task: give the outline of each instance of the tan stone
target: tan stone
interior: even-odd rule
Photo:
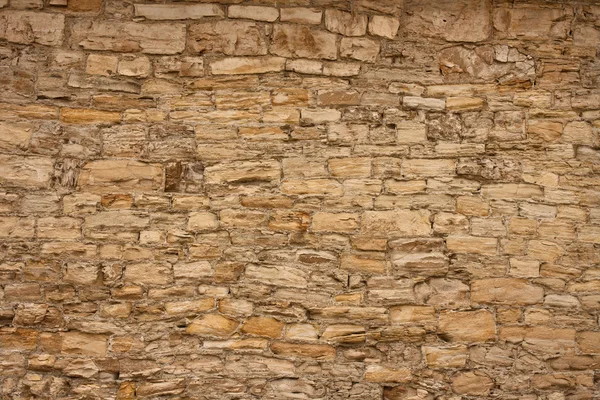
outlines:
[[[567,9],[563,8],[535,8],[527,7],[509,8],[499,7],[494,10],[493,19],[493,26],[497,32],[495,36],[499,38],[541,39],[548,39],[546,38],[558,39],[565,38],[569,30],[569,26],[565,19],[567,16]]]
[[[311,226],[313,231],[320,232],[324,231],[327,232],[353,232],[359,227],[359,218],[358,214],[350,213],[336,213],[318,212],[313,215],[312,224]]]
[[[192,316],[212,309],[215,305],[215,299],[209,298],[195,300],[183,301],[165,302],[165,310],[167,314],[172,315],[187,315]]]
[[[361,36],[366,33],[367,25],[367,16],[360,14],[346,12],[334,9],[327,9],[325,12],[325,26],[329,31],[347,36]]]
[[[431,368],[464,368],[467,360],[467,347],[463,345],[456,345],[458,346],[446,347],[443,348],[430,346],[423,346],[423,351],[425,355],[427,366]]]
[[[301,180],[291,179],[283,182],[281,191],[285,194],[292,195],[326,196],[341,196],[343,193],[343,188],[341,184],[335,180],[325,179],[317,179]]]
[[[213,230],[219,227],[218,217],[214,213],[208,212],[195,212],[191,213],[188,221],[188,225],[187,229],[192,231],[205,230]]]
[[[284,323],[273,318],[269,317],[252,317],[245,321],[241,327],[241,331],[247,334],[270,337],[271,338],[280,338],[283,330]]]
[[[487,396],[492,388],[494,387],[494,380],[482,372],[474,372],[470,371],[468,372],[460,373],[452,380],[452,388],[455,393],[476,396]]]
[[[228,75],[251,74],[259,74],[271,72],[278,72],[283,70],[285,65],[285,59],[280,57],[259,57],[255,58],[243,57],[231,57],[213,61],[209,65],[212,73],[216,75]]]
[[[68,0],[67,2],[68,10],[76,12],[95,12],[100,10],[102,5],[102,0]]]
[[[87,59],[86,66],[86,73],[96,75],[101,75],[108,76],[115,73],[117,71],[118,57],[110,55],[90,54]]]
[[[375,62],[380,51],[380,46],[379,42],[366,38],[342,38],[340,45],[340,57],[366,62]]]
[[[361,221],[361,232],[365,234],[376,235],[388,235],[390,234],[400,236],[428,236],[431,231],[431,223],[429,222],[430,212],[423,210],[414,211],[410,210],[397,210],[395,211],[365,211]]]
[[[336,35],[331,33],[310,28],[306,26],[298,25],[284,25],[276,24],[273,29],[272,42],[270,49],[271,53],[282,57],[293,58],[325,59],[330,60],[335,60],[337,56]]]
[[[448,311],[440,313],[438,335],[440,335],[448,341],[455,342],[483,342],[496,340],[496,329],[493,316],[488,310],[479,310],[477,311],[449,312]]]
[[[496,238],[491,238],[467,236],[449,236],[447,239],[447,246],[449,251],[457,253],[471,253],[487,255],[495,255],[497,252],[497,246],[498,242]]]
[[[236,331],[239,325],[238,321],[216,314],[207,314],[193,321],[187,326],[186,331],[187,334],[202,336],[228,337]]]
[[[224,16],[224,12],[221,6],[214,4],[135,4],[134,7],[135,16],[142,17],[152,20],[169,20],[192,19],[201,19],[205,17],[220,17]]]
[[[461,112],[479,110],[483,108],[484,104],[484,99],[480,98],[468,97],[450,97],[446,99],[446,109],[450,111]]]
[[[251,280],[256,280],[266,284],[289,287],[296,287],[301,288],[307,286],[307,279],[306,274],[301,270],[295,268],[282,266],[269,266],[249,265],[246,269],[245,278]]]
[[[586,354],[600,354],[600,332],[592,331],[586,331],[582,332],[577,332],[577,345],[580,351]]]
[[[321,336],[321,340],[325,340],[330,342],[339,343],[357,343],[364,342],[366,338],[366,331],[364,326],[357,325],[343,324],[335,324],[333,325],[329,325],[324,331]]]
[[[111,124],[120,122],[121,118],[120,112],[102,111],[90,109],[85,109],[63,108],[61,111],[61,121],[65,123],[78,124],[99,124],[106,123]]]
[[[388,382],[397,383],[403,383],[411,381],[412,375],[410,369],[406,368],[394,369],[379,365],[369,365],[366,369],[364,375],[364,379],[369,382],[382,383]]]
[[[370,17],[369,26],[368,24],[369,33],[372,35],[385,37],[389,39],[393,39],[396,37],[400,24],[399,19],[392,17],[382,16],[378,15],[374,15]]]
[[[286,327],[285,338],[289,340],[306,340],[310,341],[312,340],[316,340],[318,336],[318,332],[315,325],[311,324],[299,323],[294,323],[296,324],[291,324]]]
[[[385,272],[386,268],[386,262],[382,254],[378,253],[344,254],[341,257],[341,268],[350,272],[357,273],[372,273],[381,274]]]
[[[100,160],[90,162],[83,166],[79,176],[78,183],[80,188],[91,191],[104,192],[126,191],[134,188],[137,190],[156,190],[160,188],[162,184],[162,169],[156,164],[148,164],[136,161],[126,160]]]
[[[271,343],[270,348],[273,353],[282,356],[291,357],[307,358],[321,360],[331,360],[335,358],[336,352],[334,347],[328,345],[316,344],[299,344],[284,342],[280,342],[276,341]]]
[[[247,5],[232,5],[228,7],[228,18],[239,18],[250,19],[260,21],[272,22],[278,19],[279,15],[279,9],[272,7],[259,6]]]
[[[0,13],[0,39],[4,39],[11,43],[28,44],[37,43],[42,45],[53,46],[58,46],[62,44],[64,36],[64,31],[65,19],[64,15],[56,13],[45,13],[30,11],[4,11]]]
[[[390,308],[390,321],[394,324],[424,324],[437,323],[435,308],[430,306],[418,306],[404,305]]]
[[[73,354],[100,357],[104,357],[106,354],[108,341],[108,337],[105,335],[91,334],[73,331],[71,332],[65,332],[62,336],[62,341],[61,352],[65,354]]]
[[[543,288],[529,284],[526,280],[513,278],[490,278],[492,279],[473,280],[471,290],[471,301],[475,304],[479,303],[500,304],[529,305],[542,302],[544,294]]]
[[[551,142],[556,140],[560,138],[562,134],[563,128],[562,123],[558,122],[551,121],[545,120],[529,120],[528,123],[528,134],[535,138],[538,138],[544,141]]]
[[[265,55],[267,52],[267,43],[264,29],[255,23],[244,21],[234,21],[222,20],[193,24],[190,28],[188,43],[188,47],[192,52],[199,53],[220,53],[228,55],[248,56]]]
[[[454,160],[436,159],[408,159],[403,161],[402,166],[402,173],[404,176],[417,177],[427,177],[450,176],[455,175],[455,164]]]
[[[135,58],[125,58],[120,60],[118,64],[117,71],[120,75],[135,77],[144,78],[150,75],[152,71],[151,61],[146,57],[137,57]]]
[[[322,10],[301,7],[295,7],[291,8],[280,8],[280,21],[284,22],[306,24],[320,25],[322,18]]]
[[[409,13],[404,23],[407,36],[423,36],[444,39],[451,42],[479,42],[487,39],[491,30],[490,14],[491,10],[491,2],[487,0],[465,0],[449,2],[431,2],[424,0],[406,0],[404,9]]]
[[[131,264],[126,266],[124,276],[125,281],[129,282],[153,285],[162,285],[170,283],[173,281],[172,268],[169,263],[142,263],[138,264]]]
[[[141,24],[133,22],[123,22],[94,20],[76,20],[72,28],[71,42],[88,50],[109,50],[123,52],[140,52],[151,54],[176,54],[182,52],[185,47],[186,26],[182,23],[167,23]]]

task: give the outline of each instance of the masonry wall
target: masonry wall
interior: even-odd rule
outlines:
[[[438,399],[487,398],[532,400],[595,399],[600,397],[600,5],[596,1],[408,0],[223,0],[179,2],[100,0],[0,0],[0,392],[3,399]]]

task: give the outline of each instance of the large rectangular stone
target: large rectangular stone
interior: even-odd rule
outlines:
[[[213,61],[209,65],[212,73],[216,75],[229,75],[252,74],[261,74],[271,72],[276,72],[283,71],[285,66],[285,59],[281,57],[258,57],[254,58],[248,57],[231,57]]]
[[[32,156],[0,155],[0,185],[12,187],[22,187],[41,188],[48,187],[52,179],[54,168],[54,162],[51,158]]]
[[[284,25],[276,24],[273,29],[272,42],[270,49],[271,53],[284,57],[293,58],[328,59],[334,61],[337,57],[336,34],[314,29],[300,25]]]
[[[135,4],[134,7],[135,17],[144,17],[150,20],[171,20],[194,19],[200,19],[206,17],[224,17],[224,12],[221,6],[214,4]]]
[[[429,211],[423,210],[396,210],[392,211],[366,211],[363,215],[361,223],[361,232],[364,234],[385,236],[385,235],[408,236],[427,236],[431,234],[431,223],[429,219],[430,215]]]
[[[160,189],[162,186],[163,175],[161,166],[157,164],[149,164],[131,160],[98,160],[89,162],[82,167],[79,177],[78,182],[79,187],[83,190],[105,192],[134,191],[151,191]]]
[[[141,52],[151,54],[176,54],[184,51],[186,38],[186,25],[182,23],[161,23],[147,24],[131,22],[123,22],[82,19],[76,20],[71,30],[71,43],[73,47],[80,46],[87,50],[98,50],[122,52]]]
[[[249,184],[258,182],[272,184],[278,184],[280,179],[281,169],[279,162],[271,159],[266,161],[254,161],[224,162],[210,166],[205,169],[206,184]]]
[[[193,24],[190,28],[188,40],[188,48],[193,52],[202,54],[207,53],[221,53],[227,55],[248,56],[267,55],[267,39],[264,27],[249,21],[237,21],[221,20]]]
[[[23,44],[29,44],[36,43],[51,46],[58,46],[62,44],[64,35],[64,27],[65,19],[64,15],[56,13],[48,13],[28,11],[4,11],[0,13],[0,39],[4,39],[9,42]]]

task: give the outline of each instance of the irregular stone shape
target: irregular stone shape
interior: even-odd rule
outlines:
[[[454,160],[438,159],[406,159],[402,164],[402,175],[410,177],[422,177],[445,176],[452,176],[456,174]]]
[[[386,269],[386,263],[384,258],[379,254],[363,253],[365,254],[343,254],[341,258],[341,268],[348,271],[356,273],[384,273]]]
[[[190,28],[188,40],[188,47],[192,53],[220,53],[228,55],[246,56],[255,55],[265,55],[267,52],[267,44],[264,28],[253,22],[239,21],[215,21],[193,24]]]
[[[496,38],[503,38],[532,40],[563,39],[567,36],[570,28],[570,23],[565,19],[572,11],[566,8],[537,8],[527,7],[509,8],[499,7],[494,10],[493,17],[493,25]]]
[[[209,212],[195,212],[191,213],[188,221],[188,225],[187,229],[192,231],[205,230],[213,230],[218,228],[219,224],[217,215],[213,213]]]
[[[492,388],[494,387],[494,380],[482,372],[472,371],[460,373],[452,380],[452,388],[455,393],[466,395],[479,396],[487,396]]]
[[[93,20],[83,20],[76,20],[71,30],[71,47],[81,46],[85,50],[106,50],[120,52],[140,52],[150,54],[176,54],[181,52],[185,49],[186,27],[184,23],[160,23],[148,24],[129,22],[124,22]]]
[[[361,36],[366,34],[367,22],[368,20],[366,15],[346,12],[334,9],[327,9],[325,12],[325,25],[326,29],[332,32],[341,34],[345,36]]]
[[[149,217],[143,214],[122,210],[124,211],[109,211],[97,213],[86,217],[84,229],[84,235],[86,238],[99,239],[110,239],[119,240],[136,239],[140,231],[148,227],[149,223]]]
[[[278,19],[279,15],[279,9],[272,7],[244,5],[232,5],[228,7],[228,18],[242,18],[255,20],[260,21],[272,22]]]
[[[78,182],[79,187],[83,190],[102,192],[114,192],[135,190],[142,191],[150,191],[160,189],[162,182],[162,168],[156,164],[148,164],[136,161],[128,160],[99,160],[89,162],[82,167],[79,177]]]
[[[285,59],[280,57],[259,57],[255,58],[241,57],[232,57],[214,61],[209,64],[212,73],[216,75],[229,75],[252,74],[261,74],[271,72],[276,72],[283,71],[285,66]]]
[[[582,332],[577,332],[577,345],[580,351],[586,354],[600,354],[600,332],[590,331],[586,331]]]
[[[287,180],[282,183],[282,193],[293,195],[327,196],[341,196],[343,193],[343,186],[335,180],[322,179],[298,180],[295,179],[291,180]]]
[[[467,347],[463,345],[456,345],[458,346],[439,348],[441,347],[423,346],[423,351],[425,355],[428,368],[464,368],[467,360]]]
[[[404,306],[390,307],[390,321],[394,324],[437,324],[437,319],[434,307],[428,306],[420,306],[402,305]]]
[[[71,332],[65,332],[62,336],[61,352],[65,354],[72,354],[99,357],[105,357],[107,349],[108,341],[108,335],[92,334],[73,331]]]
[[[169,20],[192,19],[201,19],[205,17],[224,17],[224,12],[222,7],[214,4],[134,4],[134,10],[135,16],[142,17],[151,20]]]
[[[527,77],[530,72],[529,64],[523,62],[519,64],[520,69],[510,63],[495,63],[492,58],[493,49],[490,47],[479,48],[479,50],[468,49],[462,46],[457,46],[444,49],[439,54],[439,63],[442,74],[450,78],[456,76],[467,79],[472,78],[479,78],[485,81],[491,81],[512,73],[520,77]]]
[[[304,24],[309,24],[318,25],[321,23],[322,17],[323,12],[320,10],[301,7],[293,7],[289,8],[280,8],[280,21],[284,22]]]
[[[394,369],[379,365],[369,365],[366,369],[364,375],[364,379],[369,382],[383,383],[387,382],[398,383],[402,383],[409,382],[412,377],[411,370],[407,368]]]
[[[42,188],[48,187],[54,171],[54,160],[44,157],[27,157],[12,155],[0,155],[0,184],[4,187],[19,187]]]
[[[26,149],[29,145],[30,140],[35,129],[33,124],[28,122],[0,122],[0,150],[10,150],[12,151],[20,149]]]
[[[273,318],[269,317],[253,317],[246,320],[242,326],[241,331],[247,334],[270,337],[271,338],[280,338],[283,330],[284,323]]]
[[[379,42],[366,38],[342,38],[340,45],[340,56],[343,58],[348,58],[360,61],[369,62],[375,62],[380,50],[380,46]]]
[[[432,2],[425,0],[405,0],[406,19],[403,20],[405,34],[409,37],[421,36],[439,38],[452,42],[478,42],[486,40],[489,36],[491,29],[490,15],[491,11],[491,0],[464,0],[448,2]]]
[[[498,240],[495,238],[491,238],[467,236],[449,236],[447,239],[447,247],[449,251],[457,253],[472,253],[486,255],[495,255],[497,251]]]
[[[73,124],[90,124],[113,123],[117,123],[121,121],[121,113],[119,112],[104,111],[89,109],[62,108],[60,118],[62,122]]]
[[[228,337],[236,331],[239,325],[239,322],[233,319],[222,316],[218,314],[207,314],[193,321],[186,329],[186,333],[192,335],[205,336]]]
[[[382,307],[353,307],[333,306],[335,307],[317,308],[309,309],[311,318],[319,319],[334,320],[343,319],[353,321],[368,321],[387,322],[388,318],[387,309]]]
[[[393,40],[396,36],[400,25],[400,22],[398,18],[377,15],[373,15],[370,19],[368,27],[370,35],[385,37]]]
[[[272,342],[270,348],[273,353],[282,356],[291,357],[308,358],[320,360],[331,360],[335,358],[336,354],[335,348],[329,345],[315,344],[300,344],[284,342]]]
[[[268,266],[250,265],[246,267],[245,277],[246,279],[255,280],[271,285],[302,288],[308,286],[307,274],[301,270],[294,268],[282,266]]]
[[[338,213],[316,212],[313,217],[311,226],[313,231],[320,232],[318,231],[341,232],[353,232],[359,227],[359,215],[352,213]]]
[[[438,335],[442,337],[445,341],[456,342],[483,342],[496,340],[496,330],[493,316],[488,310],[479,310],[475,311],[453,312],[440,312]]]
[[[216,164],[205,169],[206,184],[246,184],[259,183],[278,184],[280,179],[281,169],[279,162],[267,160],[259,162],[252,161],[242,162],[227,162]]]
[[[435,110],[440,111],[445,109],[445,101],[441,99],[431,98],[425,98],[414,96],[405,96],[403,99],[403,104],[406,108],[413,109]]]
[[[67,0],[67,6],[69,11],[80,12],[95,12],[100,10],[102,6],[102,0]]]
[[[130,264],[125,267],[124,280],[129,282],[153,285],[163,285],[171,283],[173,280],[173,275],[172,266],[167,263],[142,263],[138,264]]]
[[[58,46],[62,44],[64,36],[64,31],[65,19],[64,15],[56,13],[45,13],[29,11],[4,11],[0,13],[0,39],[4,39],[11,43],[27,44],[36,43],[49,46]]]
[[[428,236],[431,232],[431,224],[429,220],[430,212],[423,210],[414,211],[410,210],[396,210],[394,211],[365,211],[361,223],[361,231],[363,234],[376,235],[415,236]]]
[[[336,35],[334,34],[310,28],[306,26],[298,25],[282,25],[276,24],[273,29],[272,42],[270,48],[270,52],[281,57],[319,59],[335,60],[337,56]]]

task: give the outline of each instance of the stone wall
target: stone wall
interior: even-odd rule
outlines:
[[[49,0],[0,0],[0,391],[2,399],[459,399],[463,397],[536,400],[597,399],[600,394],[600,1],[415,0],[199,0],[195,1]]]

